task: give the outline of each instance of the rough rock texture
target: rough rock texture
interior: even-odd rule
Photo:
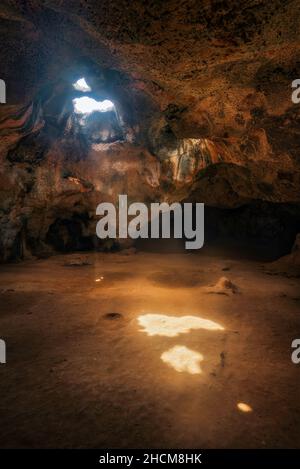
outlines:
[[[300,106],[291,102],[291,81],[300,77],[300,46],[298,38],[300,22],[300,5],[298,1],[174,1],[83,1],[33,0],[25,2],[3,0],[0,7],[0,40],[1,78],[7,82],[7,105],[0,105],[0,256],[2,260],[34,254],[43,255],[55,249],[66,250],[89,248],[95,245],[95,207],[102,201],[116,200],[117,195],[123,192],[133,199],[147,202],[163,200],[197,200],[214,207],[232,209],[259,201],[298,207],[300,202],[299,126]],[[92,89],[91,96],[98,99],[111,99],[116,105],[119,128],[110,117],[104,122],[95,115],[86,128],[74,118],[72,99],[80,95],[71,84],[84,75]],[[293,236],[300,228],[298,211]],[[107,141],[100,140],[103,134],[110,135]]]
[[[276,275],[280,274],[289,277],[300,277],[300,234],[298,234],[292,249],[291,253],[280,258],[276,261],[272,263],[266,268],[267,272],[271,275]]]
[[[224,277],[219,278],[219,279],[215,285],[208,287],[206,287],[206,292],[210,294],[233,295],[232,294],[238,293],[239,291],[238,287],[230,280],[226,277],[222,276]]]

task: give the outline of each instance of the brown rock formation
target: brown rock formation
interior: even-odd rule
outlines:
[[[25,2],[3,0],[0,7],[0,38],[1,78],[7,82],[7,105],[0,105],[0,255],[2,260],[34,254],[44,254],[54,249],[81,249],[95,246],[95,208],[99,202],[114,200],[121,192],[138,201],[180,200],[197,200],[213,207],[232,209],[255,203],[273,204],[268,213],[272,226],[278,226],[278,217],[273,218],[274,204],[281,209],[286,206],[294,221],[288,236],[290,244],[299,228],[300,172],[298,149],[300,106],[291,102],[291,81],[300,77],[299,2],[291,1],[182,1],[82,1],[33,0]],[[71,85],[84,76],[92,90],[91,97],[99,100],[110,99],[115,103],[118,119],[96,115],[83,125],[74,114],[72,100],[83,94]],[[249,221],[253,232],[258,232],[260,221]]]

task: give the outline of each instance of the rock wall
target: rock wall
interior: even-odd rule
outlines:
[[[55,249],[67,250],[97,247],[106,248],[95,239],[95,208],[101,201],[116,201],[118,194],[125,193],[134,201],[202,201],[212,208],[231,209],[260,202],[298,207],[300,200],[299,130],[300,106],[291,102],[291,81],[300,77],[299,2],[238,1],[183,1],[117,2],[34,0],[22,2],[4,0],[0,7],[0,38],[1,78],[7,82],[7,105],[0,104],[0,259],[5,260],[32,255],[47,255]],[[84,127],[74,115],[72,100],[82,94],[71,85],[79,78],[85,76],[95,99],[111,99],[115,104],[118,118],[95,116]],[[110,136],[106,142],[101,139],[104,134]]]

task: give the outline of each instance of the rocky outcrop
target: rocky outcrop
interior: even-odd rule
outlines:
[[[290,254],[288,254],[280,258],[266,267],[266,271],[271,275],[283,275],[289,277],[300,277],[300,234],[297,234],[295,241]]]

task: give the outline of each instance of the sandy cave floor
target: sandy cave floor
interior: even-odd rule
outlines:
[[[300,447],[300,367],[291,363],[291,341],[300,336],[300,304],[299,279],[266,274],[260,262],[231,259],[223,255],[159,254],[140,252],[132,255],[91,253],[54,256],[53,258],[0,266],[0,335],[7,343],[7,363],[0,365],[0,447],[166,447],[172,448],[251,447]],[[209,293],[208,286],[216,283],[224,275],[238,286],[240,292],[227,294]],[[175,320],[183,316],[194,316],[214,322],[208,327],[189,327],[189,319]],[[181,363],[176,362],[175,346],[195,355],[189,364],[189,356]],[[251,406],[252,412],[243,412],[236,407],[239,402]],[[148,314],[164,315],[154,325]],[[71,265],[80,261],[87,260],[89,265]]]

